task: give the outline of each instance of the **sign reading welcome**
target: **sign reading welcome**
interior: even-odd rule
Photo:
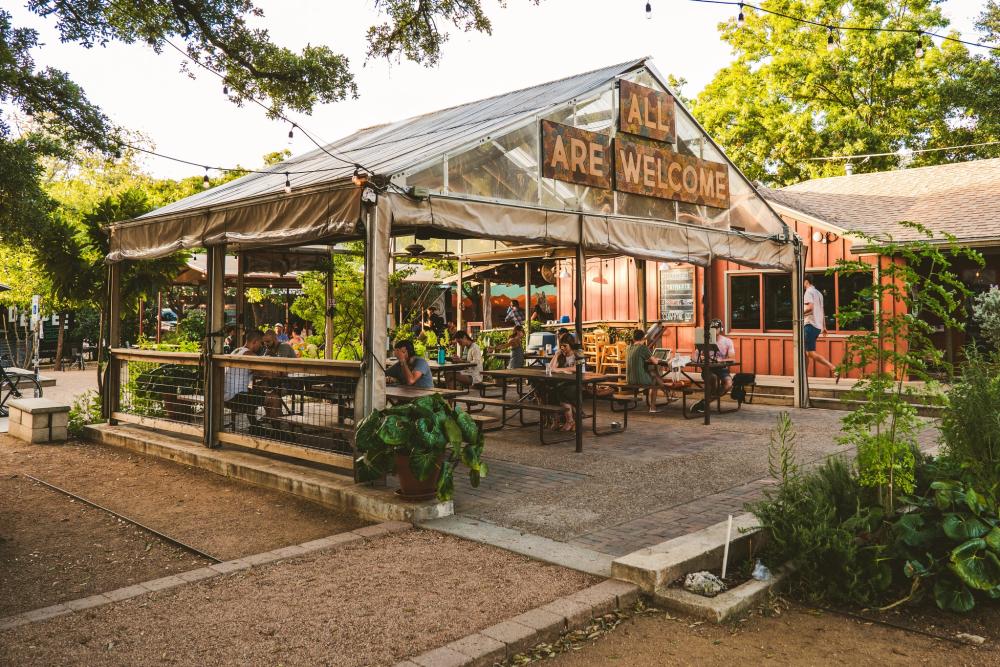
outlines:
[[[541,120],[542,146],[542,176],[579,184],[636,194],[720,208],[729,208],[728,165],[674,152],[671,144],[676,139],[674,99],[668,94],[622,80],[619,89],[619,133],[613,143],[609,136],[545,120]]]

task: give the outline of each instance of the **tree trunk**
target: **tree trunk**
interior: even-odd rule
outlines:
[[[69,313],[63,312],[59,316],[59,323],[57,332],[56,357],[54,367],[54,371],[63,371],[63,357],[64,343],[65,323]]]

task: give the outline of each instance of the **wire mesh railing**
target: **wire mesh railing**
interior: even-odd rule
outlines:
[[[200,354],[192,353],[179,353],[137,350],[113,350],[112,361],[116,364],[119,377],[119,390],[112,418],[121,421],[135,422],[188,433],[202,433],[204,418],[204,377]]]

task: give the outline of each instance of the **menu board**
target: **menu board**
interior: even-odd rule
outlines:
[[[695,271],[693,267],[663,269],[659,273],[660,320],[666,323],[681,324],[690,324],[695,322]]]

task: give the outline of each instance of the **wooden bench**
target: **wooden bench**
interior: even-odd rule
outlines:
[[[547,414],[562,414],[564,410],[558,405],[511,401],[498,398],[467,396],[455,397],[456,402],[465,404],[471,407],[476,405],[501,407],[501,414],[498,426],[488,429],[489,431],[498,430],[508,424],[508,412],[518,412],[521,426],[532,426],[537,424],[539,428],[539,436],[541,444],[545,445],[563,441],[569,438],[560,439],[556,441],[546,440],[545,420],[541,417]],[[525,410],[539,413],[539,419],[534,422],[526,422],[523,414]],[[488,415],[472,415],[485,417]]]

